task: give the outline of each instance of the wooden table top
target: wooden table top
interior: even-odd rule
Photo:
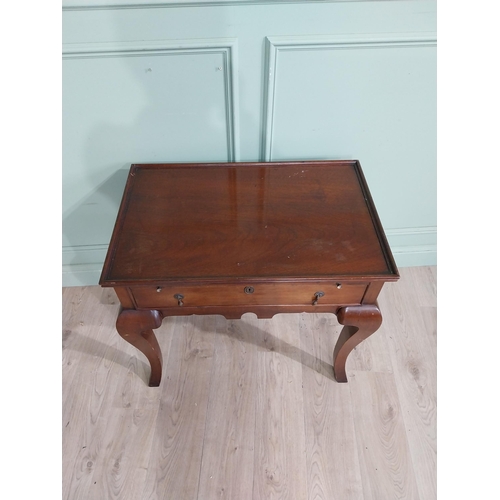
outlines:
[[[258,280],[329,279],[358,280],[362,279],[392,281],[397,279],[399,275],[358,161],[324,161],[200,164],[148,164],[132,165],[99,284],[106,286],[155,283],[162,281],[205,281]]]

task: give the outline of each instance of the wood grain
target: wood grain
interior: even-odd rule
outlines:
[[[258,372],[257,365],[257,342],[259,338],[258,320],[250,315],[246,315],[243,321],[226,321],[222,316],[217,316],[214,360],[204,441],[204,449],[200,474],[199,498],[226,498],[231,499],[252,498],[254,470],[254,435],[256,412],[256,397]]]
[[[168,363],[164,375],[160,404],[160,412],[163,417],[156,420],[156,426],[154,438],[155,447],[150,456],[145,487],[146,498],[197,498],[205,430],[209,391],[214,349],[215,323],[215,316],[195,316],[189,321],[176,321],[173,326]]]
[[[107,402],[118,382],[117,377],[110,376],[110,372],[116,372],[119,366],[116,362],[122,353],[114,347],[117,343],[115,338],[109,343],[102,342],[103,337],[111,330],[119,303],[107,303],[110,294],[101,293],[95,288],[77,288],[71,302],[69,315],[65,317],[65,324],[63,330],[63,372],[68,373],[68,378],[63,377],[63,467],[68,467],[72,472],[63,479],[63,495],[73,494],[72,498],[86,498],[89,490],[94,482],[94,471],[103,466],[102,440],[105,432],[105,424],[111,408]],[[87,418],[80,422],[82,412],[86,412]]]
[[[297,315],[278,315],[275,320],[264,320],[261,327],[267,334],[264,339],[267,348],[258,352],[258,369],[261,374],[257,381],[255,437],[254,489],[252,498],[287,499],[307,498],[307,479],[303,472],[306,467],[305,452],[304,413],[302,386],[302,364],[286,354],[291,347],[300,343],[298,319]]]
[[[252,277],[256,279],[334,277],[348,276],[352,279],[391,281],[398,280],[398,273],[388,246],[359,162],[355,160],[247,163],[136,164],[131,167],[100,280],[102,286],[167,284],[172,281],[189,282],[203,280],[239,280],[243,277]]]
[[[435,498],[437,494],[436,489],[436,470],[437,440],[435,423],[437,416],[437,389],[436,384],[437,376],[435,308],[418,306],[422,303],[432,303],[432,294],[427,292],[422,300],[422,292],[427,288],[428,292],[433,289],[428,281],[431,275],[427,274],[422,277],[422,287],[412,288],[410,280],[403,282],[400,287],[389,286],[386,294],[382,297],[383,307],[389,305],[393,312],[381,333],[390,338],[388,344],[394,370],[396,385],[408,440],[414,466],[414,471],[422,498]]]
[[[367,286],[363,284],[355,284],[343,283],[342,288],[338,289],[336,282],[313,282],[277,283],[263,283],[253,284],[254,291],[250,294],[244,293],[245,283],[227,285],[225,284],[189,286],[183,284],[163,286],[158,294],[157,286],[130,288],[138,307],[161,308],[177,307],[178,303],[174,296],[178,293],[184,295],[183,302],[185,307],[198,306],[272,305],[280,304],[293,305],[311,305],[315,298],[315,293],[321,290],[324,294],[317,303],[324,304],[357,304],[361,302]]]
[[[110,414],[105,428],[102,449],[103,460],[101,466],[96,471],[93,477],[94,490],[105,491],[105,498],[111,499],[132,498],[140,498],[143,491],[149,464],[154,437],[151,431],[155,426],[158,415],[159,404],[134,408],[115,408]],[[136,451],[133,455],[129,453],[130,446]]]
[[[307,498],[318,500],[358,500],[363,499],[352,407],[350,389],[344,384],[332,383],[331,353],[333,352],[335,341],[341,330],[333,316],[318,314],[301,314],[299,320],[301,335],[301,346],[305,354],[312,357],[315,361],[313,366],[303,368],[303,387],[308,493]]]
[[[333,314],[279,314],[272,319],[258,320],[252,313],[230,322],[219,316],[167,317],[155,332],[164,355],[163,380],[159,389],[146,387],[149,370],[145,356],[121,338],[114,329],[119,305],[113,290],[96,287],[78,287],[63,289],[63,362],[62,413],[63,500],[145,500],[171,498],[202,500],[228,499],[255,500],[284,498],[296,500],[376,500],[405,499],[434,500],[436,496],[436,293],[435,268],[402,269],[399,283],[385,285],[378,301],[384,317],[381,328],[353,351],[347,363],[349,384],[337,384],[333,377],[332,352],[341,328]]]
[[[360,472],[363,488],[363,498],[372,500],[385,499],[396,499],[419,500],[419,496],[401,408],[398,401],[395,381],[393,376],[389,374],[361,372],[355,372],[350,381],[351,395],[353,403],[353,413],[360,464]]]

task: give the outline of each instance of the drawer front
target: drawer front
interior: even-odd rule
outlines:
[[[185,307],[210,306],[276,305],[312,305],[316,299],[318,305],[336,304],[336,305],[361,303],[367,284],[353,284],[313,283],[270,283],[246,285],[242,284],[220,284],[189,286],[134,287],[130,289],[139,308],[163,308],[180,307],[179,300]]]

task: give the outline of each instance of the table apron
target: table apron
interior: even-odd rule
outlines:
[[[153,309],[179,309],[191,307],[240,306],[314,306],[352,304],[360,304],[369,284],[344,284],[334,282],[330,283],[324,282],[290,283],[231,284],[186,285],[146,286],[128,287],[128,296],[136,309],[148,308]]]

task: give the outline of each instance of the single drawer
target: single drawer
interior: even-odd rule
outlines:
[[[360,304],[366,289],[367,284],[353,284],[316,282],[298,283],[281,283],[243,284],[216,284],[193,286],[172,285],[153,287],[134,287],[130,289],[138,308],[158,308],[210,306],[276,305],[323,305]]]

